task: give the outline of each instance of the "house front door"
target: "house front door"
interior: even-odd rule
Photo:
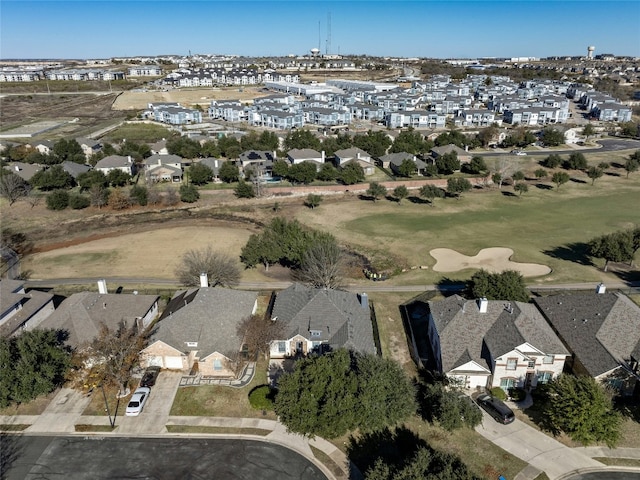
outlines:
[[[296,353],[301,355],[301,354],[305,353],[303,351],[303,343],[304,342],[300,341],[296,343]]]
[[[535,374],[533,372],[529,372],[526,374],[525,383],[525,390],[529,390],[531,387],[533,379]]]

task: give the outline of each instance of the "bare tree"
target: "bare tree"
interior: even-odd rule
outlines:
[[[12,172],[3,169],[4,171],[0,173],[0,195],[4,197],[9,201],[9,205],[13,205],[18,199],[28,194],[29,188],[28,184],[20,177]]]
[[[108,198],[108,190],[101,185],[95,184],[90,187],[89,193],[91,205],[101,208],[107,204]]]
[[[237,331],[238,337],[242,339],[242,344],[246,346],[246,350],[250,356],[254,356],[263,355],[266,360],[269,354],[271,341],[283,338],[284,332],[284,326],[283,322],[276,319],[272,319],[257,315],[251,315],[244,318],[238,326]]]
[[[39,204],[42,198],[40,195],[35,194],[34,190],[31,188],[30,190],[29,188],[25,197],[26,202],[33,208]]]
[[[139,332],[138,325],[134,324],[129,326],[123,319],[115,330],[111,330],[103,324],[98,335],[90,347],[90,354],[103,381],[119,387],[121,395],[125,395],[127,391],[132,368],[138,363],[140,352],[144,347],[145,337]]]
[[[200,274],[207,273],[209,285],[213,287],[218,286],[223,286],[228,287],[237,285],[240,278],[240,270],[237,261],[228,255],[214,251],[210,245],[205,248],[197,250],[190,250],[185,253],[179,266],[176,271],[176,273],[181,283],[186,286],[196,286],[200,285]]]
[[[335,240],[334,236],[326,235],[318,238],[312,243],[303,255],[302,261],[299,269],[294,272],[294,277],[301,282],[315,287],[324,288],[340,288],[342,284],[344,272],[344,257],[343,252]]]

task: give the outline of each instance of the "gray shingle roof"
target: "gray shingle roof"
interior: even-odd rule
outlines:
[[[131,165],[130,157],[126,156],[115,155],[111,155],[104,158],[97,162],[95,166],[96,169],[103,168],[114,168],[127,167]]]
[[[98,334],[103,323],[110,329],[116,328],[123,319],[128,325],[132,325],[136,318],[143,317],[150,311],[159,298],[155,295],[103,294],[92,292],[80,292],[72,295],[64,300],[52,314],[38,326],[42,328],[63,329],[69,332],[68,344],[75,347],[91,342]]]
[[[568,354],[568,352],[538,311],[531,305],[519,302],[489,301],[486,313],[480,313],[477,302],[455,295],[441,301],[427,302],[440,340],[441,356],[443,372],[447,372],[472,360],[491,371],[491,358],[496,358],[512,350],[525,342],[547,354]]]
[[[297,334],[301,335],[311,341],[321,341],[327,343],[333,348],[346,348],[361,352],[372,353],[376,352],[372,326],[369,308],[361,305],[358,295],[353,293],[337,290],[313,288],[295,283],[293,285],[279,293],[276,298],[273,309],[272,316],[277,317],[277,321],[285,322],[287,338],[291,338]],[[311,336],[311,331],[319,331],[319,336]]]
[[[568,294],[537,298],[534,301],[545,317],[588,372],[595,377],[612,370],[621,364],[627,364],[632,353],[637,361],[640,357],[640,308],[625,296],[617,293],[608,293],[600,294],[592,293]]]
[[[246,317],[252,315],[257,297],[257,292],[234,290],[216,287],[208,287],[181,291],[176,293],[165,309],[151,335],[150,343],[159,340],[181,351],[196,350],[201,359],[216,351],[228,356],[232,352],[238,352],[241,347],[241,340],[237,334],[237,326]],[[197,347],[187,348],[186,342],[197,342]]]

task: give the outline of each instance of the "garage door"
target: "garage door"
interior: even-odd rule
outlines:
[[[167,356],[165,357],[164,358],[164,368],[171,369],[175,369],[182,370],[183,367],[182,358],[183,357]]]

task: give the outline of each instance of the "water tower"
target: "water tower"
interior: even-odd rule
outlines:
[[[595,46],[588,46],[587,60],[588,59],[590,60],[593,59],[593,53],[595,49]]]
[[[320,49],[318,48],[312,48],[310,51],[311,54],[313,58],[316,58],[320,52]]]

